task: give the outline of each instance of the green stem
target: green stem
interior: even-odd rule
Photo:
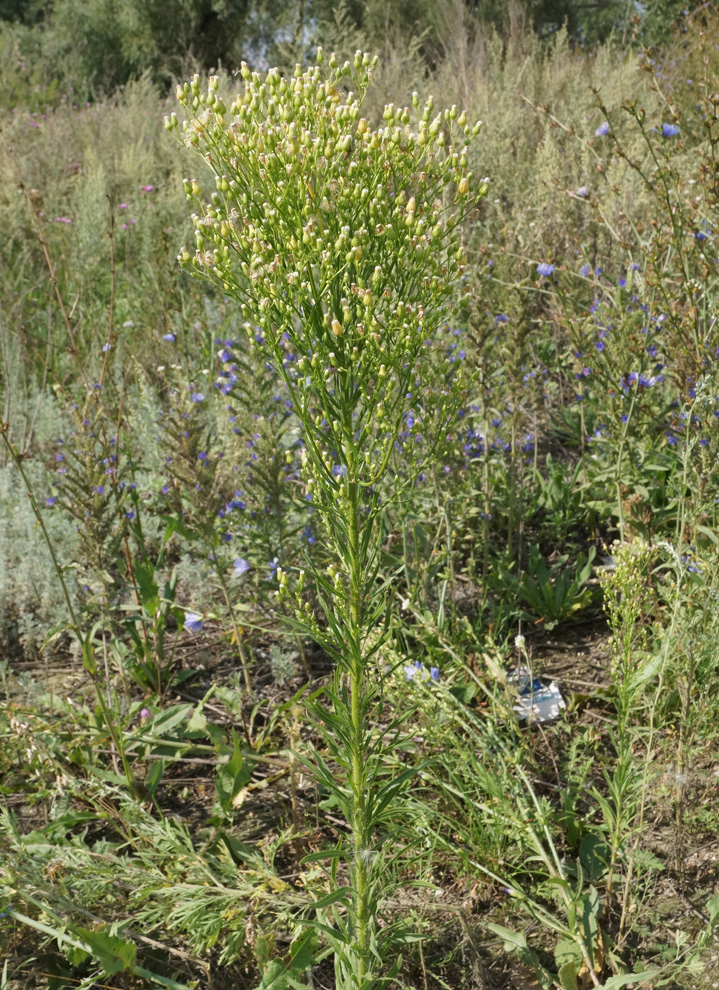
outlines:
[[[359,483],[351,480],[348,484],[350,585],[349,596],[350,693],[352,736],[352,754],[353,822],[355,887],[354,891],[358,957],[357,962],[358,985],[361,985],[367,973],[369,956],[369,888],[365,783],[366,751],[364,725],[364,669],[361,642],[362,563],[360,546]]]
[[[215,570],[222,590],[236,642],[246,688],[249,697],[253,699],[253,692],[248,663],[242,639],[242,632],[237,623],[224,574],[220,566],[216,566]]]
[[[618,516],[620,539],[623,543],[625,532],[625,521],[622,503],[621,484],[621,474],[624,450],[628,431],[635,405],[637,392],[639,386],[632,387],[632,394],[630,406],[626,421],[623,425],[623,429],[619,446],[617,457],[616,484],[618,509]]]

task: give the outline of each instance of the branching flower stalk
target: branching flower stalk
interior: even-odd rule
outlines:
[[[31,507],[49,552],[55,573],[60,583],[68,613],[69,621],[68,626],[77,640],[80,650],[83,665],[91,679],[98,703],[98,708],[113,744],[115,753],[119,754],[130,791],[135,791],[135,777],[125,751],[122,728],[115,723],[115,713],[110,710],[111,700],[108,687],[108,699],[104,699],[98,680],[98,666],[92,636],[85,633],[75,610],[62,568],[46,525],[37,503],[32,486],[23,466],[21,454],[8,438],[9,427],[7,423],[0,419],[0,435],[11,460],[18,471],[27,492]]]
[[[296,630],[311,634],[338,662],[334,685],[326,691],[327,706],[317,712],[324,725],[327,747],[346,784],[316,752],[315,773],[336,797],[351,828],[353,847],[347,856],[351,885],[339,888],[336,869],[330,875],[338,905],[329,939],[335,951],[338,988],[375,986],[386,950],[376,919],[381,870],[379,829],[397,792],[397,781],[382,782],[391,733],[372,734],[381,692],[381,674],[374,660],[381,638],[376,632],[389,607],[388,589],[379,582],[379,512],[415,482],[421,458],[429,469],[439,447],[446,444],[461,381],[438,384],[427,363],[433,336],[449,317],[466,261],[459,237],[460,225],[487,189],[486,182],[475,185],[468,169],[467,147],[478,132],[456,108],[434,115],[431,98],[423,108],[385,107],[383,126],[375,128],[360,114],[374,62],[362,52],[340,67],[333,54],[326,66],[320,49],[316,65],[285,79],[273,68],[263,76],[242,65],[243,90],[228,104],[218,93],[219,79],[212,76],[204,94],[198,76],[177,91],[187,118],[181,130],[173,113],[165,124],[201,153],[216,175],[216,190],[204,206],[199,183],[186,179],[186,195],[195,205],[196,252],[181,250],[180,263],[238,301],[250,347],[259,347],[287,389],[302,430],[302,475],[316,511],[323,516],[334,561],[324,574],[310,569],[324,617],[322,622],[303,598],[306,574],[278,567],[279,597],[294,606]],[[391,470],[393,452],[404,429],[411,429],[402,476]],[[218,388],[231,397],[237,378],[225,352]],[[440,431],[428,437],[429,408]]]

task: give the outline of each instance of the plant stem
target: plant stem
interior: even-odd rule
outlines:
[[[216,566],[215,570],[222,590],[236,642],[246,688],[249,697],[253,698],[252,682],[250,676],[249,667],[243,644],[242,637],[243,633],[240,629],[236,620],[226,581],[224,575],[220,566]]]
[[[349,532],[349,554],[350,576],[349,599],[350,694],[352,735],[352,755],[353,821],[355,884],[355,910],[357,929],[357,968],[358,986],[366,977],[369,954],[369,883],[366,841],[365,771],[366,761],[363,702],[364,690],[364,669],[361,641],[362,560],[360,546],[359,483],[351,480],[348,484]]]
[[[625,537],[625,520],[622,502],[621,481],[621,474],[624,450],[628,431],[635,405],[638,386],[632,389],[631,403],[626,421],[623,425],[623,429],[617,455],[616,482],[620,541],[623,542]]]

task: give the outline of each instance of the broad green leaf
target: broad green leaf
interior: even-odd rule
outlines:
[[[283,962],[279,959],[272,959],[265,972],[261,981],[256,990],[287,990],[288,986],[287,973],[287,969]]]
[[[450,688],[450,692],[453,697],[463,705],[469,705],[480,689],[473,683],[466,683],[464,684],[455,685]]]
[[[290,946],[291,966],[292,970],[297,974],[301,973],[314,964],[319,943],[319,933],[315,930],[311,930],[295,940]]]
[[[153,735],[161,736],[168,733],[187,718],[188,714],[193,710],[193,705],[188,703],[170,707],[155,717],[150,725]]]
[[[78,928],[74,931],[86,944],[106,974],[111,975],[132,967],[135,961],[137,949],[134,943],[128,942],[117,936],[112,936],[101,930],[97,931],[82,928]]]
[[[565,962],[559,969],[558,974],[559,983],[563,990],[578,990],[577,975],[577,964],[572,960]]]
[[[144,782],[145,786],[151,795],[154,795],[164,772],[165,762],[163,759],[153,760]]]
[[[600,836],[588,834],[582,838],[579,849],[579,859],[581,864],[588,876],[589,881],[593,883],[600,881],[607,871],[611,855],[610,847]]]
[[[228,812],[234,799],[247,784],[251,778],[253,770],[252,764],[245,763],[239,747],[239,739],[235,735],[234,742],[234,750],[232,756],[228,762],[218,768],[215,777],[215,784],[220,805],[224,811]]]
[[[485,926],[505,941],[505,950],[510,951],[518,948],[525,949],[528,947],[525,937],[521,934],[494,923],[489,923]]]
[[[658,970],[652,969],[642,973],[624,974],[620,974],[609,978],[602,986],[599,990],[617,990],[622,987],[632,984],[647,982],[651,985],[650,982]]]
[[[154,579],[154,567],[149,563],[135,563],[135,574],[137,585],[139,589],[142,603],[146,607],[157,599],[158,591],[158,586]]]
[[[590,885],[589,891],[584,897],[582,901],[582,917],[583,937],[584,943],[590,956],[590,960],[594,965],[594,955],[593,948],[598,929],[597,917],[599,909],[599,895],[597,889]]]
[[[580,948],[574,940],[568,939],[562,939],[557,944],[554,955],[557,968],[561,969],[567,962],[571,962],[575,963],[577,968],[581,967],[582,961],[582,956]]]

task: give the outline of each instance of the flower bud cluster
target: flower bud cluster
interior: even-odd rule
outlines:
[[[487,187],[476,182],[468,168],[468,146],[478,131],[456,107],[438,114],[430,98],[423,107],[414,99],[412,108],[386,105],[381,126],[372,126],[361,111],[375,61],[362,51],[344,65],[319,51],[316,65],[284,78],[276,68],[262,74],[241,65],[242,88],[231,98],[222,98],[217,77],[211,77],[204,93],[197,76],[177,90],[186,119],[178,130],[185,145],[200,152],[215,174],[215,189],[203,191],[196,179],[185,180],[185,192],[194,207],[195,248],[182,248],[179,262],[195,274],[213,281],[238,302],[249,347],[260,347],[288,388],[304,433],[303,476],[314,506],[330,510],[344,503],[356,483],[368,489],[381,482],[410,405],[417,408],[426,343],[451,309],[454,291],[467,263],[461,240],[461,225]],[[227,354],[217,386],[230,395],[237,381],[235,355]]]

